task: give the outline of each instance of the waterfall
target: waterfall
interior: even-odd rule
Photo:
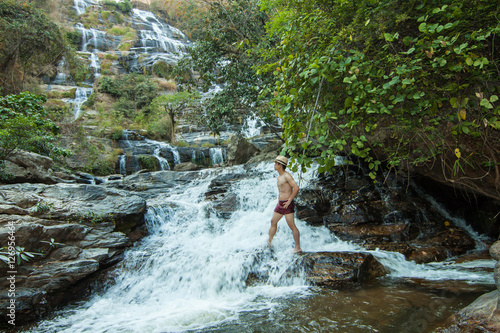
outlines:
[[[162,158],[160,155],[161,149],[163,149],[167,150],[171,152],[173,156],[174,165],[181,163],[180,156],[178,151],[176,147],[172,146],[169,144],[164,142],[147,139],[143,140],[148,144],[154,146],[155,156]],[[164,170],[170,170],[170,168],[166,169],[161,169]],[[168,163],[165,159],[165,161],[168,166]],[[160,161],[161,165],[162,161]]]
[[[211,148],[209,149],[209,153],[212,163],[212,165],[219,165],[223,163],[225,159],[223,153],[223,149],[220,147],[216,147],[218,148]]]
[[[170,167],[168,161],[160,155],[161,150],[161,146],[158,146],[154,148],[154,155],[158,160],[160,165],[160,169],[163,170],[170,170]]]
[[[170,148],[174,158],[174,162],[175,166],[176,164],[180,164],[181,162],[180,155],[176,147],[170,146]]]
[[[245,124],[243,134],[246,138],[251,138],[260,136],[262,128],[264,124],[263,123],[260,119],[256,118],[247,118],[245,122]]]
[[[66,73],[66,71],[67,63],[65,58],[64,56],[58,64],[58,67],[57,74],[53,80],[49,83],[56,85],[65,85],[72,84],[71,79]]]
[[[96,53],[91,53],[90,56],[90,63],[89,65],[90,71],[93,75],[94,76],[94,80],[100,77],[101,76],[100,69],[100,61]]]
[[[205,169],[190,183],[167,189],[149,204],[145,219],[150,235],[142,240],[140,244],[126,252],[125,264],[118,270],[115,284],[86,303],[61,311],[57,317],[42,322],[30,332],[153,332],[220,331],[229,332],[266,331],[266,323],[258,319],[269,315],[273,324],[275,315],[288,308],[291,300],[304,299],[314,293],[302,273],[290,274],[297,257],[292,252],[293,238],[285,222],[281,221],[274,239],[272,252],[266,245],[269,223],[277,197],[276,174],[269,162],[248,170],[241,166],[222,169]],[[442,278],[459,279],[471,283],[494,283],[492,274],[476,271],[451,263],[440,267],[430,264],[417,265],[406,261],[402,255],[381,251],[371,252],[390,267],[393,275],[434,279],[444,271]],[[243,174],[248,176],[233,184],[232,191],[236,194],[239,207],[228,221],[217,217],[205,195],[212,181],[223,174]],[[301,233],[301,246],[306,251],[364,251],[360,247],[338,239],[324,227],[312,227],[297,219],[296,223]],[[249,283],[248,276],[252,273],[267,277],[262,281]],[[298,327],[285,315],[279,327]],[[315,174],[308,172],[302,178],[306,185]],[[303,310],[297,310],[294,321],[302,315]],[[277,331],[294,331],[292,328]],[[490,260],[485,266],[495,262]]]
[[[472,227],[468,225],[464,219],[453,216],[444,206],[444,205],[438,202],[437,200],[427,193],[420,187],[413,184],[413,187],[420,197],[424,198],[445,217],[452,222],[457,226],[464,229],[474,240],[476,244],[477,250],[483,250],[487,249],[486,245],[485,245],[483,237],[476,232]]]
[[[125,155],[121,155],[119,161],[119,173],[123,175],[126,175],[126,155],[124,154]]]
[[[85,13],[87,7],[91,6],[89,5],[93,5],[97,4],[93,1],[91,0],[74,0],[74,7],[78,15],[83,15],[81,14]]]
[[[158,52],[159,51],[170,53],[180,53],[186,51],[187,47],[187,37],[179,30],[169,25],[162,22],[152,13],[148,11],[139,10],[134,8],[132,13],[139,23],[140,22],[148,28],[146,29],[140,29],[140,43],[145,50],[149,48],[153,49]]]
[[[91,88],[77,87],[76,91],[75,92],[75,97],[71,102],[73,106],[74,116],[75,120],[79,118],[81,112],[81,108],[83,104],[87,101],[88,97],[92,94],[93,89]]]

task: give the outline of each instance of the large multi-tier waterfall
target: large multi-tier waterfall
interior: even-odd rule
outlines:
[[[130,26],[136,30],[138,39],[121,61],[127,63],[126,68],[131,72],[141,73],[145,71],[150,71],[152,66],[161,61],[173,66],[183,55],[191,43],[186,36],[179,30],[169,25],[150,12],[137,9],[133,9],[130,18]],[[101,76],[101,69],[100,58],[107,53],[122,57],[122,53],[118,49],[122,37],[110,35],[104,31],[94,28],[86,28],[82,23],[76,23],[73,28],[81,32],[82,38],[80,45],[79,53],[88,60],[88,69],[89,75],[84,86],[77,86],[77,95],[74,100],[69,101],[73,106],[75,120],[81,115],[81,106],[91,94],[91,88],[95,80]],[[50,88],[55,85],[69,85],[74,83],[65,73],[66,60],[62,59],[58,67],[58,73],[51,83]],[[74,8],[79,16],[84,14],[89,7],[102,5],[96,0],[74,0]]]
[[[207,169],[189,184],[167,189],[150,202],[145,220],[151,235],[127,252],[124,265],[115,272],[116,282],[103,293],[92,297],[88,302],[63,309],[57,317],[41,322],[32,332],[226,332],[424,332],[418,329],[410,329],[413,325],[432,324],[433,316],[445,316],[472,296],[467,293],[437,293],[404,283],[410,279],[451,284],[494,285],[492,274],[482,269],[494,266],[493,260],[478,260],[462,265],[453,261],[419,265],[405,260],[404,256],[391,252],[371,251],[392,273],[377,284],[359,290],[343,291],[322,290],[311,287],[300,273],[289,274],[298,256],[292,253],[293,243],[292,235],[285,222],[281,221],[271,249],[267,247],[267,231],[277,196],[276,175],[270,162],[249,168],[241,166],[221,169]],[[234,184],[231,191],[235,193],[240,208],[228,220],[218,217],[205,197],[211,181],[224,173],[246,175]],[[298,219],[297,224],[301,232],[301,244],[304,251],[364,251],[360,247],[339,240],[324,227],[311,227]],[[308,172],[302,181],[304,187],[313,174]],[[252,274],[266,277],[260,280],[251,280]]]

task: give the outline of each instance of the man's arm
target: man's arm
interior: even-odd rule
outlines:
[[[298,193],[299,192],[299,188],[297,184],[289,173],[286,173],[285,175],[285,179],[292,189],[292,192],[290,196],[284,205],[285,208],[287,208]]]

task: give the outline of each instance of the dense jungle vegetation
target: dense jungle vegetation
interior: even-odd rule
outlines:
[[[320,171],[332,170],[337,154],[351,154],[365,161],[374,180],[381,170],[409,173],[418,172],[472,191],[500,200],[499,132],[500,128],[500,74],[499,61],[500,3],[493,1],[429,0],[425,1],[369,0],[340,0],[318,1],[304,0],[170,1],[153,1],[149,8],[180,28],[195,42],[190,54],[173,69],[157,66],[156,72],[145,74],[175,81],[177,92],[205,90],[215,83],[222,84],[222,90],[204,105],[202,121],[216,134],[228,123],[239,121],[243,115],[256,116],[270,123],[281,117],[285,147],[282,153],[292,156],[293,169],[310,167],[314,158],[319,164]],[[21,92],[20,82],[37,82],[64,53],[76,75],[80,66],[72,42],[72,32],[58,26],[47,16],[56,0],[25,1],[24,5],[10,0],[0,0],[0,46],[0,74],[3,95]],[[113,109],[125,117],[138,117],[137,112],[148,114],[155,95],[139,104],[112,104]],[[194,69],[200,77],[184,75],[188,69]],[[133,32],[126,29],[116,33],[127,34],[133,42]],[[35,88],[25,85],[21,88],[36,92]],[[87,15],[87,24],[91,24],[93,16]],[[131,1],[132,6],[147,6]],[[127,15],[125,7],[120,15]],[[109,80],[106,87],[114,87]]]

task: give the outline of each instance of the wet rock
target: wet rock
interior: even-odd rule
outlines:
[[[297,217],[316,225],[323,224],[341,240],[355,242],[370,250],[378,249],[399,252],[405,255],[407,259],[421,263],[426,262],[444,260],[452,256],[462,254],[475,247],[475,243],[469,234],[459,227],[437,210],[416,191],[412,188],[399,183],[398,179],[389,175],[383,180],[385,185],[381,186],[382,181],[376,184],[371,181],[361,165],[338,168],[338,174],[325,175],[321,176],[299,192],[297,199]]]
[[[184,172],[177,172],[169,170],[165,171],[149,172],[145,171],[137,172],[131,175],[127,176],[120,180],[107,181],[103,186],[107,188],[114,188],[129,191],[134,191],[134,194],[144,199],[151,199],[158,196],[162,196],[166,189],[174,189],[185,186],[191,182],[204,177],[202,173],[196,171]]]
[[[468,306],[449,318],[443,326],[433,331],[439,333],[486,332],[500,332],[500,311],[499,307],[500,301],[500,290],[496,290],[481,296]]]
[[[320,286],[325,286],[337,289],[348,287],[352,287],[367,283],[387,274],[386,270],[371,254],[351,252],[320,252],[316,253],[306,253],[301,256],[301,260],[299,265],[304,267],[308,280],[313,284]]]
[[[497,288],[500,290],[500,262],[498,262],[495,264],[494,273],[494,277]]]
[[[492,258],[493,258],[498,261],[499,259],[500,261],[500,241],[497,241],[490,247],[489,252]]]
[[[208,190],[205,194],[205,199],[212,201],[212,205],[213,210],[217,216],[228,219],[234,211],[235,211],[240,207],[239,200],[236,194],[230,192],[232,183],[245,177],[245,174],[237,173],[222,175],[212,180],[209,186]]]
[[[217,216],[221,217],[225,219],[229,219],[232,213],[239,209],[240,207],[239,201],[237,195],[233,193],[224,194],[218,195],[217,199],[213,201],[212,206],[213,210]]]

